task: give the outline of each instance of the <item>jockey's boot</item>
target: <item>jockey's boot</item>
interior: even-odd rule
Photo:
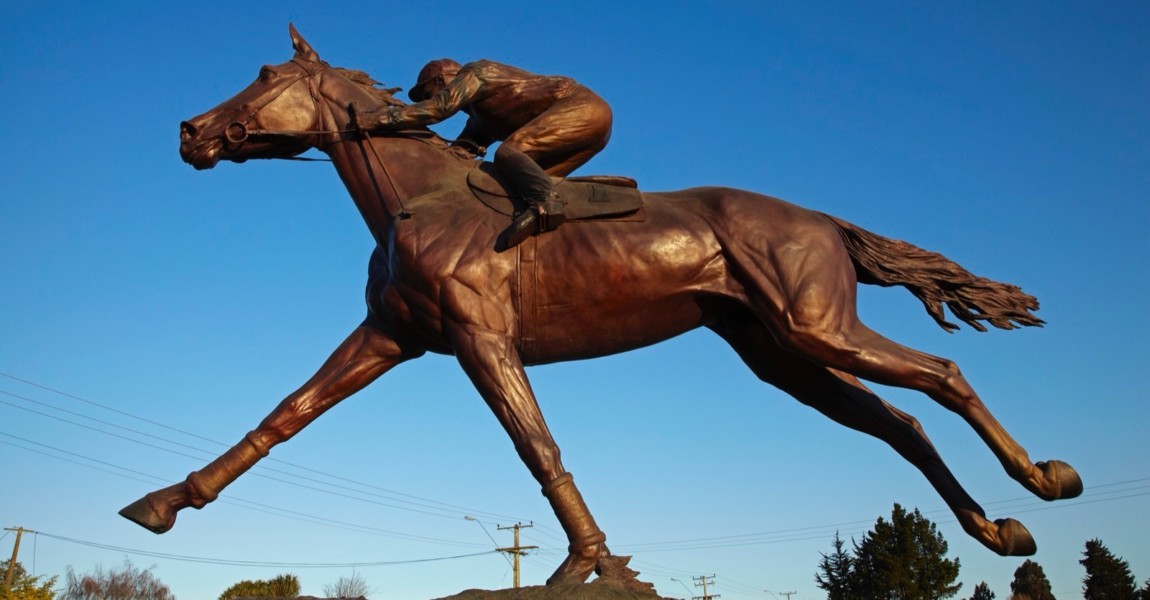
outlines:
[[[529,200],[531,206],[517,217],[516,217],[505,233],[505,248],[512,248],[520,244],[532,235],[556,229],[566,221],[566,216],[564,204],[558,197],[557,193],[552,192],[543,200]]]
[[[494,164],[515,190],[528,202],[529,206],[523,213],[519,214],[501,236],[502,248],[507,249],[517,246],[532,235],[556,229],[566,221],[564,205],[553,188],[551,176],[527,154],[510,144],[500,144],[495,154]]]

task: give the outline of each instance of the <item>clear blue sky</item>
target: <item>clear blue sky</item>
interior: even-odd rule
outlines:
[[[430,357],[403,365],[273,452],[274,462],[242,479],[205,511],[184,511],[172,533],[156,537],[115,514],[144,493],[182,477],[246,433],[286,394],[302,383],[363,316],[362,289],[371,240],[329,165],[263,161],[196,172],[177,157],[177,123],[217,104],[252,81],[260,65],[290,59],[287,23],[293,21],[325,59],[406,88],[429,58],[495,59],[539,72],[571,75],[598,91],[616,110],[613,142],[581,172],[628,174],[652,191],[721,183],[775,195],[946,254],[978,274],[1018,284],[1041,299],[1045,329],[947,335],[901,290],[865,289],[859,303],[864,321],[898,342],[956,360],[990,407],[1036,459],[1065,459],[1081,472],[1088,489],[1080,500],[1043,504],[1011,481],[965,423],[921,395],[880,387],[884,397],[918,417],[957,475],[994,518],[1013,516],[1029,526],[1058,598],[1080,596],[1082,544],[1095,536],[1128,560],[1140,583],[1150,577],[1149,311],[1150,143],[1150,5],[1144,2],[950,3],[579,2],[546,9],[508,2],[370,3],[53,3],[6,0],[0,7],[0,460],[4,467],[0,525],[44,532],[24,540],[19,558],[43,575],[131,562],[154,571],[183,600],[212,599],[234,581],[297,572],[307,594],[317,594],[356,563],[392,563],[481,553],[494,546],[472,514],[501,545],[512,540],[498,525],[533,521],[522,542],[542,547],[524,562],[524,583],[541,584],[561,559],[565,545],[545,500],[496,422],[450,357]],[[712,575],[723,598],[822,597],[812,577],[836,530],[856,538],[898,502],[934,518],[962,565],[963,597],[983,580],[1003,599],[1021,559],[996,557],[965,536],[923,478],[882,443],[832,423],[754,378],[715,336],[701,332],[626,356],[530,369],[544,412],[610,544],[667,595],[685,596],[693,576]],[[383,598],[420,600],[512,582],[504,557],[486,556],[356,568]],[[462,125],[457,119],[438,128],[449,137]]]

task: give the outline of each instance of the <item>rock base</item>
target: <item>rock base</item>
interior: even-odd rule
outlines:
[[[654,593],[624,589],[595,580],[590,583],[567,585],[533,586],[493,591],[473,589],[436,600],[667,600]]]

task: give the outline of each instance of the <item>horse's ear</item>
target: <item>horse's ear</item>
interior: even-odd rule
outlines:
[[[314,62],[318,62],[320,59],[318,55],[315,51],[296,29],[293,24],[289,23],[289,32],[296,55],[296,58]]]

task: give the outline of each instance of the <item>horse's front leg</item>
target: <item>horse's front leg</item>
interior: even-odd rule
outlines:
[[[363,388],[400,362],[421,355],[421,351],[409,351],[379,330],[365,324],[354,330],[307,383],[283,400],[260,424],[237,444],[203,468],[190,474],[184,481],[148,494],[120,511],[122,516],[156,533],[164,533],[173,527],[178,510],[189,507],[198,509],[217,498],[220,491],[253,466],[259,459],[268,455],[270,448],[292,437],[329,408]]]
[[[518,454],[541,486],[569,540],[569,555],[547,581],[548,585],[582,583],[598,568],[603,567],[610,554],[605,542],[606,536],[598,527],[573,480],[561,463],[559,449],[543,418],[508,329],[503,327],[505,321],[489,313],[484,314],[484,320],[496,319],[500,323],[482,323],[453,324],[447,333],[461,365],[510,437]]]

